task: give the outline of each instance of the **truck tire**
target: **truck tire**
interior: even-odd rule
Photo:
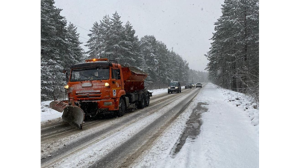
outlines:
[[[119,110],[117,112],[117,116],[120,117],[124,115],[125,113],[125,103],[123,98],[120,98],[119,105]]]
[[[145,98],[144,94],[141,94],[141,99],[138,103],[138,107],[139,109],[143,109],[145,106]]]
[[[147,95],[145,99],[145,107],[149,106],[150,102],[150,97]]]

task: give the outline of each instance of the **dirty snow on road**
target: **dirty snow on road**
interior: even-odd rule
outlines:
[[[258,163],[259,157],[259,144],[258,140],[259,134],[258,129],[259,123],[258,106],[247,96],[243,94],[220,88],[213,84],[209,83],[201,89],[199,93],[185,110],[165,131],[154,143],[153,146],[146,151],[138,158],[134,162],[132,167],[172,167],[187,168],[200,167],[209,168],[213,167],[218,168],[249,168],[259,167]],[[190,134],[191,130],[188,130],[187,137],[183,136],[183,132],[187,131],[186,124],[189,120],[191,116],[199,116],[198,120],[189,123],[190,127],[201,128],[195,135]],[[75,166],[71,160],[64,160],[64,165]],[[48,118],[51,118],[46,106],[42,104],[43,113],[48,113]],[[143,127],[143,122],[138,122],[132,126],[135,128]],[[84,157],[79,154],[72,159]],[[91,146],[91,151],[98,147]],[[54,118],[59,114],[53,113]],[[161,89],[156,93],[162,93]],[[121,133],[115,136],[122,136]],[[195,113],[197,115],[190,115]],[[154,89],[154,95],[156,94]],[[43,114],[42,121],[43,123]]]

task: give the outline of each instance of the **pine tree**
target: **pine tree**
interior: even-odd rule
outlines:
[[[123,57],[118,61],[121,63],[125,66],[134,66],[138,64],[136,63],[141,63],[138,45],[138,39],[136,35],[135,37],[135,30],[134,30],[129,22],[128,21],[125,25],[124,30],[122,36],[122,41],[120,41],[121,50]]]
[[[156,74],[158,61],[157,60],[156,38],[153,36],[145,36],[141,38],[140,46],[141,54],[143,57],[144,62],[143,63],[142,68],[149,76],[146,80],[147,83],[151,85],[157,80],[157,76]]]
[[[167,65],[168,59],[167,55],[169,51],[168,50],[166,45],[162,42],[158,41],[156,47],[157,45],[157,63],[158,61],[157,68],[157,83],[159,87],[160,88],[165,86],[170,82],[167,79],[167,74],[166,72],[168,68]]]
[[[72,65],[77,63],[81,61],[83,56],[83,52],[80,46],[79,37],[75,26],[71,23],[66,27],[67,23],[64,17],[63,18],[60,14],[61,9],[55,8],[53,0],[42,0],[41,5],[41,99],[44,100],[54,99],[58,99],[62,97],[65,91],[63,87],[66,83],[66,77],[63,71],[67,69]]]
[[[112,34],[111,33],[112,22],[110,17],[108,16],[110,15],[105,15],[107,16],[104,16],[102,21],[100,21],[100,33],[101,37],[100,37],[102,44],[100,48],[101,53],[101,57],[109,58],[110,60],[109,56],[113,53],[110,52],[110,45],[112,44],[111,39]]]
[[[61,9],[55,8],[53,0],[42,0],[41,3],[41,96],[42,100],[55,99],[59,98],[62,92],[63,94],[64,75],[60,72],[64,69],[62,65],[63,60],[62,58],[66,52],[67,44],[65,40],[66,32],[65,28],[66,24],[64,17],[60,16]]]
[[[64,64],[65,62],[64,68],[67,69],[71,66],[83,61],[83,50],[80,45],[81,44],[82,44],[79,40],[79,33],[77,33],[77,29],[72,23],[68,23],[70,24],[67,27],[67,36],[66,40],[68,45],[68,54],[64,57],[65,59]]]
[[[118,61],[124,59],[123,52],[124,49],[122,45],[124,43],[123,40],[124,40],[122,37],[124,29],[123,25],[122,27],[122,22],[120,19],[121,17],[117,14],[119,13],[115,12],[112,17],[111,22],[111,26],[108,32],[109,36],[109,39],[105,41],[107,42],[106,49],[106,54],[108,57],[110,59]]]
[[[101,34],[100,25],[96,21],[93,25],[92,29],[89,31],[92,32],[88,34],[89,38],[86,45],[84,45],[88,47],[87,55],[88,53],[88,58],[100,58],[101,52],[101,48],[103,44],[103,42],[102,44],[103,39],[101,39]]]
[[[259,47],[258,42],[258,0],[225,0],[224,5],[222,5],[222,15],[215,24],[215,32],[212,38],[213,41],[210,50],[206,55],[209,61],[208,67],[210,79],[217,84],[221,85],[223,87],[242,92],[251,92],[257,93],[255,97],[258,97],[258,51]]]

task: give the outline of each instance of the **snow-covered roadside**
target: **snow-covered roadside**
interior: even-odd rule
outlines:
[[[209,168],[213,167],[218,168],[248,168],[246,167],[252,168],[259,167],[259,147],[257,126],[255,126],[249,117],[247,112],[243,109],[229,102],[223,89],[219,89],[215,84],[208,83],[200,92],[189,106],[186,113],[183,113],[165,132],[156,142],[154,146],[149,151],[145,151],[144,157],[139,158],[133,167],[175,167],[179,168],[194,167],[200,167]],[[197,138],[193,140],[188,138],[179,153],[172,157],[172,150],[181,133],[184,129],[184,125],[192,111],[196,106],[198,102],[208,103],[204,106],[209,110],[201,115],[203,123],[200,129],[201,131]],[[244,99],[240,99],[242,104],[251,103]],[[227,90],[225,92],[235,96],[235,93]]]
[[[47,123],[48,122],[59,121],[61,119],[62,113],[57,111],[50,108],[49,105],[51,101],[44,101],[42,102],[41,103],[41,123],[42,125]]]
[[[237,92],[222,88],[219,88],[222,92],[225,97],[225,101],[231,102],[231,104],[242,110],[246,112],[250,119],[253,126],[254,126],[258,134],[259,131],[259,105],[256,104],[258,103],[255,103],[253,98],[242,93]]]

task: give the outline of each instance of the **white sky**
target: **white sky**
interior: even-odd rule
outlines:
[[[92,27],[93,23],[98,22],[106,15],[112,16],[113,13],[117,11],[124,25],[128,21],[132,24],[133,28],[136,32],[136,35],[140,38],[146,35],[154,35],[156,39],[166,44],[168,49],[172,50],[181,56],[185,60],[189,62],[189,66],[191,69],[203,71],[205,68],[208,62],[204,55],[208,52],[210,45],[210,39],[214,30],[214,24],[221,15],[221,5],[224,0],[139,0],[55,0],[55,6],[62,9],[61,15],[66,17],[67,21],[71,22],[77,26],[77,30],[80,35],[80,41],[84,43],[89,39],[87,35]],[[88,50],[85,46],[84,50]]]
[[[243,94],[220,88],[210,82],[201,89],[201,90],[184,112],[175,121],[156,142],[153,147],[137,160],[133,167],[166,168],[195,168],[199,167],[204,168],[260,168],[260,107],[254,110],[253,105],[248,97]],[[175,101],[158,113],[149,116],[133,124],[129,127],[97,143],[90,146],[90,148],[85,149],[78,154],[72,155],[58,163],[56,167],[74,167],[78,164],[84,167],[88,167],[88,163],[96,160],[93,159],[99,158],[112,148],[116,148],[118,145],[131,137],[133,133],[144,128],[149,123],[162,115],[178,102]],[[203,122],[200,128],[200,133],[196,139],[187,138],[186,142],[179,152],[175,157],[171,157],[170,154],[179,137],[181,132],[184,130],[185,124],[193,110],[197,105],[198,102],[203,102],[209,105],[202,105],[207,108],[207,112],[201,113],[201,119]],[[44,106],[50,102],[42,102],[40,109],[40,121],[43,123],[50,119],[56,119],[60,118],[62,113],[57,112]],[[167,92],[167,89],[160,89],[158,90],[152,90],[154,95]],[[118,118],[121,119],[127,116]]]

